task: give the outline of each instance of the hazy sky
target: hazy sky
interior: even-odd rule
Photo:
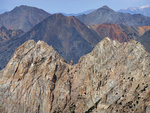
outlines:
[[[88,10],[92,9],[96,9],[104,5],[106,5],[115,10],[121,9],[124,8],[133,7],[137,7],[145,5],[150,5],[150,0],[0,0],[0,10],[10,10],[14,8],[16,6],[23,5],[27,5],[36,7],[41,8],[51,13],[61,12],[68,13],[77,13]]]

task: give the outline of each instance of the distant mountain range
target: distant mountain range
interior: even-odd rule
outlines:
[[[134,14],[134,15],[123,13],[116,12],[108,7],[109,6],[104,6],[100,8],[86,15],[84,15],[86,14],[82,15],[76,17],[82,22],[87,25],[91,25],[100,24],[106,23],[119,24],[123,24],[129,26],[141,26],[150,25],[150,17],[146,17],[140,14]]]
[[[42,40],[53,47],[55,50],[69,62],[73,60],[74,63],[77,63],[80,57],[90,52],[96,44],[104,38],[109,37],[114,40],[118,40],[120,42],[127,42],[133,39],[137,39],[143,35],[146,31],[150,30],[150,26],[132,26],[124,25],[134,18],[138,15],[132,15],[128,14],[118,13],[109,8],[110,7],[105,6],[96,10],[89,14],[85,15],[86,18],[89,18],[89,22],[92,24],[95,22],[101,23],[101,20],[106,20],[108,19],[113,20],[109,23],[107,23],[99,24],[91,25],[85,24],[81,22],[81,21],[77,19],[83,16],[77,16],[77,18],[73,16],[68,17],[61,14],[57,14],[51,15],[42,10],[26,6],[20,6],[9,12],[4,14],[0,15],[0,18],[5,17],[7,24],[11,21],[11,25],[14,25],[13,30],[9,30],[9,26],[4,27],[3,25],[0,29],[0,69],[4,68],[10,59],[14,52],[16,48],[22,44],[26,41],[30,39],[36,41]],[[137,17],[134,24],[145,25],[149,18],[138,14],[139,18]],[[124,21],[117,22],[119,18],[121,20],[123,15],[129,16],[128,21]],[[33,22],[35,18],[37,20],[35,23],[29,24],[24,23]],[[15,30],[15,27],[19,29],[18,25],[20,25],[22,29],[20,30]],[[122,23],[120,24],[112,24],[116,18],[116,23]],[[17,18],[19,23],[16,24],[17,21],[12,18]],[[43,16],[41,15],[47,15],[41,18],[43,19],[37,17]],[[1,26],[2,25],[3,21],[0,21]],[[21,21],[22,17],[25,20]],[[15,16],[16,15],[20,15],[19,17]],[[34,14],[34,17],[30,15]],[[14,17],[13,17],[9,15],[14,15]],[[24,13],[26,14],[21,14],[21,12]],[[41,14],[37,13],[41,12]],[[21,31],[24,30],[25,32]],[[143,20],[140,19],[143,18]]]
[[[84,11],[80,13],[72,13],[68,14],[66,13],[62,13],[63,15],[68,16],[77,16],[85,14],[88,14],[92,12],[93,11],[95,10],[93,9],[85,11]]]
[[[8,29],[20,29],[24,31],[28,31],[34,26],[40,22],[47,17],[51,15],[45,11],[44,10],[33,7],[28,7],[30,6],[21,5],[23,6],[15,7],[12,11],[1,14],[0,15],[0,26],[4,26]]]
[[[143,14],[141,15],[149,16],[150,18],[150,5],[145,5],[147,6],[137,7],[132,7],[125,9],[120,9],[119,12],[127,13],[134,14]]]
[[[20,38],[28,40],[31,39],[36,40],[34,41],[42,40],[49,44],[53,46],[56,51],[68,61],[73,60],[76,64],[77,62],[81,56],[91,51],[96,44],[101,40],[98,36],[97,33],[89,29],[89,28],[74,17],[67,17],[61,14],[54,14],[43,21],[37,25],[29,32],[28,32],[22,37]]]
[[[85,54],[89,53],[93,48],[101,39],[94,30],[89,29],[89,28],[74,17],[68,17],[64,16],[61,14],[56,14],[49,16],[49,17],[38,24],[34,27],[28,32],[23,35],[24,36],[14,38],[12,39],[0,42],[0,67],[2,68],[6,65],[13,54],[13,53],[17,47],[26,41],[31,39],[35,41],[43,40],[44,41],[50,45],[62,56],[69,62],[71,61],[69,60],[73,60],[74,63],[77,63],[80,57]]]
[[[103,7],[88,14],[75,17],[73,16],[65,16],[61,14],[57,14],[51,15],[41,9],[25,6],[20,6],[9,12],[0,15],[0,97],[0,113],[79,113],[150,113],[150,54],[147,52],[150,52],[150,18],[139,14],[135,15],[120,13],[114,11],[106,6]]]

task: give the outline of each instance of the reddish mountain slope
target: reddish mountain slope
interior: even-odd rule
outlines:
[[[130,27],[122,25],[111,24],[105,23],[106,24],[97,25],[89,26],[90,28],[96,31],[101,38],[109,37],[114,40],[118,40],[120,42],[125,42],[129,41],[129,40],[134,38],[134,34],[135,36],[138,35],[138,31],[137,33],[136,28],[132,27]]]
[[[150,30],[150,26],[139,26],[138,29],[139,33],[142,35],[147,31],[149,31]]]
[[[1,27],[0,28],[0,41],[5,41],[10,39],[13,38],[21,36],[23,33],[23,31],[21,30],[9,30],[3,26]]]

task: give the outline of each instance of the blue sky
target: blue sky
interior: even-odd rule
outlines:
[[[106,5],[115,10],[118,10],[124,8],[133,7],[137,7],[145,5],[150,5],[150,0],[0,0],[0,10],[10,10],[14,8],[16,6],[23,5],[27,5],[37,7],[46,10],[47,12],[54,13],[62,12],[65,13],[77,13],[88,10],[92,9],[96,9],[104,5]]]

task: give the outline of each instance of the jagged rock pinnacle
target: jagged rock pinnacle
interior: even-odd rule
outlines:
[[[149,66],[150,58],[150,54],[146,52],[143,46],[139,43],[135,41],[132,41],[128,43],[120,43],[116,41],[113,41],[108,38],[106,38],[99,43],[98,43],[92,52],[86,55],[81,58],[78,64],[72,65],[66,63],[63,58],[59,56],[55,50],[42,41],[36,43],[33,41],[29,41],[25,43],[17,49],[12,58],[6,67],[0,73],[0,112],[9,112],[13,113],[18,112],[24,113],[25,112],[56,113],[60,112],[63,113],[85,113],[92,112],[90,113],[101,112],[111,113],[116,112],[140,112],[138,113],[144,112],[149,113],[150,111],[149,91],[150,83],[149,84],[150,78],[150,64]]]

